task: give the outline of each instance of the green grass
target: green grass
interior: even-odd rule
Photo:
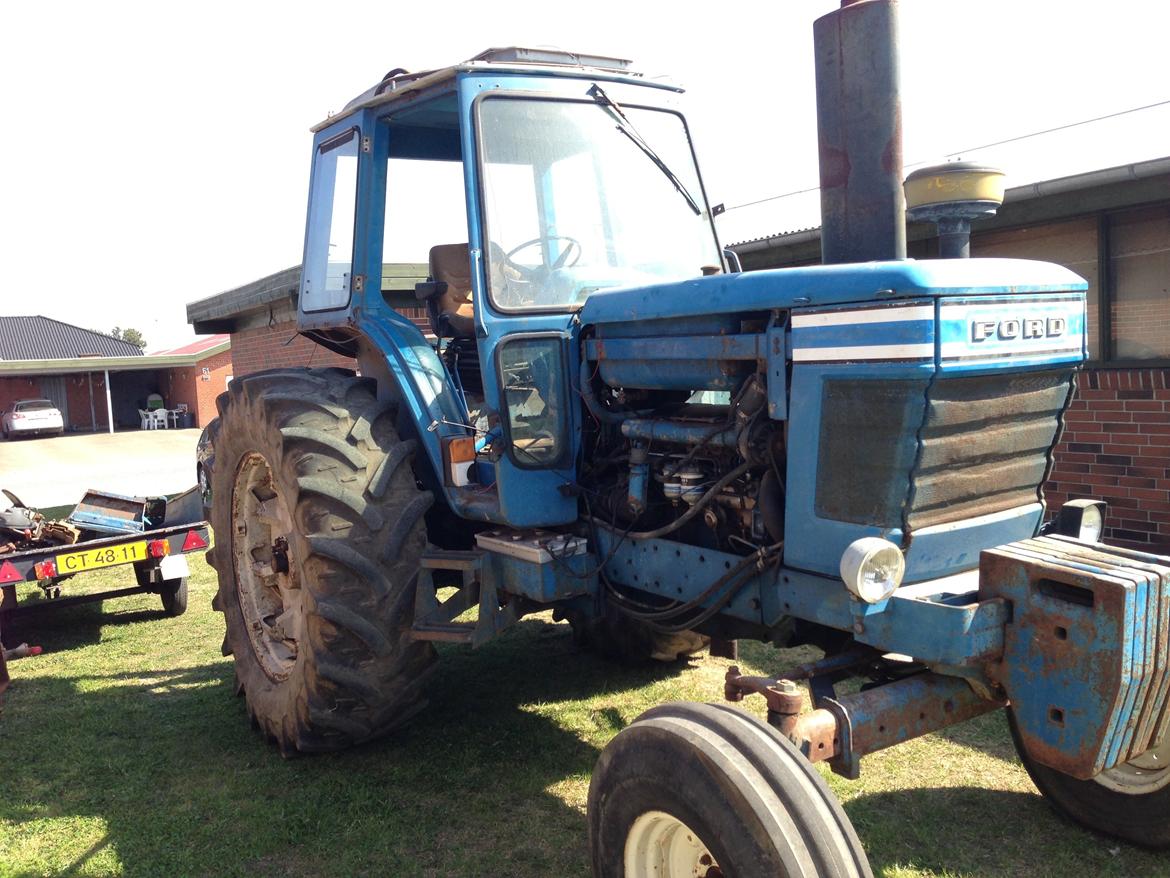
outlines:
[[[28,617],[20,633],[46,647],[47,654],[10,665],[15,682],[0,715],[0,876],[58,875],[263,876],[431,875],[586,876],[588,872],[585,803],[592,766],[607,741],[645,709],[664,700],[718,700],[726,661],[706,658],[681,668],[626,669],[574,649],[567,627],[536,616],[481,650],[446,648],[428,709],[408,728],[380,742],[341,754],[285,761],[249,726],[242,700],[231,695],[232,665],[218,654],[223,624],[209,608],[215,577],[199,558],[193,561],[190,608],[181,619],[164,618],[153,595]],[[865,844],[876,874],[887,876],[1170,876],[1170,858],[1096,837],[1062,821],[1043,803],[1015,758],[1002,717],[993,716],[865,758],[860,782],[828,776]],[[759,672],[778,673],[794,656],[745,643],[740,664]],[[69,582],[91,588],[127,585],[123,570]]]

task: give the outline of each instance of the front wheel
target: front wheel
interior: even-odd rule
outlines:
[[[673,703],[649,710],[616,736],[603,752],[592,777],[588,801],[590,841],[594,878],[678,878],[685,876],[756,878],[860,878],[873,875],[852,825],[819,774],[780,733],[752,717],[724,704]]]
[[[1031,760],[1024,748],[1013,717],[1009,710],[1009,726],[1018,755],[1041,794],[1066,816],[1089,829],[1145,847],[1160,849],[1170,848],[1170,732],[1157,747],[1127,763],[1105,771],[1090,780],[1077,779]]]

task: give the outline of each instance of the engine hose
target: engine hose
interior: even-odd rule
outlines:
[[[639,411],[613,412],[602,407],[592,389],[592,374],[587,360],[583,360],[579,370],[579,383],[578,392],[590,414],[603,423],[618,424],[632,417],[640,417],[648,415],[649,411]]]
[[[741,576],[755,566],[765,569],[778,561],[779,543],[745,558],[734,568],[723,575],[701,595],[684,604],[680,604],[655,612],[638,611],[631,608],[628,599],[607,582],[611,603],[621,612],[643,622],[664,633],[679,633],[689,630],[706,621],[719,612],[731,601],[748,578]],[[701,603],[727,586],[730,586],[722,596],[709,607],[704,608],[696,615],[681,622],[676,618],[686,612],[700,608]]]
[[[632,610],[630,614],[647,621],[664,621],[689,611],[701,608],[704,602],[711,598],[749,568],[766,560],[775,552],[778,546],[773,546],[762,549],[742,559],[732,568],[724,573],[701,594],[684,603],[679,603],[663,608],[649,608],[645,610]],[[610,587],[620,601],[628,607],[633,601]]]
[[[638,532],[629,532],[625,535],[631,539],[651,539],[660,537],[673,532],[695,518],[708,503],[729,484],[746,473],[753,465],[749,462],[745,462],[725,475],[717,482],[684,514],[668,524],[653,530]]]

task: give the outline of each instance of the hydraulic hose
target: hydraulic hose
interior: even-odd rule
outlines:
[[[579,392],[589,412],[599,421],[613,424],[620,423],[628,418],[631,413],[625,413],[621,414],[609,411],[602,407],[593,392],[592,385],[592,374],[590,370],[588,361],[583,359],[579,371]]]
[[[675,531],[697,516],[700,511],[720,492],[733,481],[746,473],[753,465],[749,462],[745,462],[726,474],[717,482],[683,515],[668,524],[653,530],[638,532],[628,532],[627,537],[633,539],[651,539],[660,537]]]

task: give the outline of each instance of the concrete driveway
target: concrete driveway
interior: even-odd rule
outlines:
[[[32,508],[44,508],[76,504],[89,487],[125,495],[160,495],[176,493],[195,485],[195,447],[201,431],[197,429],[171,429],[95,434],[65,435],[54,437],[0,441],[0,486],[12,492]]]

